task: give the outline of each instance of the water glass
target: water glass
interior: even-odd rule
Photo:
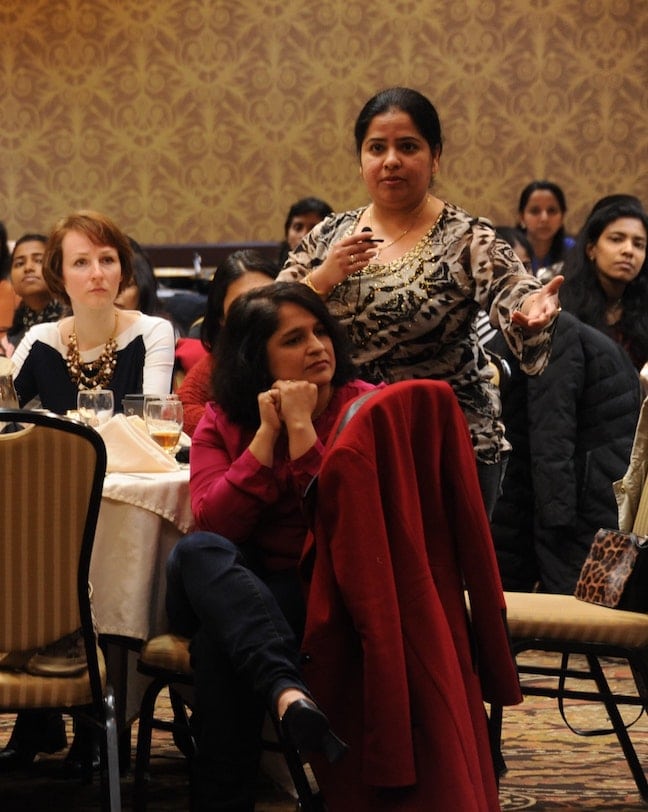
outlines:
[[[77,408],[80,420],[88,425],[95,427],[105,424],[112,417],[114,410],[114,398],[112,390],[102,389],[92,389],[90,390],[80,390],[77,397]]]
[[[144,407],[145,422],[149,435],[166,453],[174,454],[179,441],[183,425],[183,403],[175,397],[170,396],[166,398],[154,399],[147,398]]]

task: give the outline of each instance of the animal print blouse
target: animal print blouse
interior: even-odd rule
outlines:
[[[432,229],[405,255],[384,265],[375,264],[353,274],[333,289],[327,299],[327,306],[345,328],[355,349],[354,357],[364,380],[392,382],[412,378],[444,379],[451,384],[467,418],[478,460],[488,463],[499,461],[501,452],[509,449],[500,420],[499,392],[493,384],[487,358],[478,341],[474,322],[480,306],[490,315],[491,322],[501,330],[526,374],[539,374],[548,362],[553,325],[536,334],[527,335],[509,320],[527,294],[540,289],[541,284],[525,270],[508,245],[497,237],[489,221],[472,216],[462,209],[447,202]],[[331,245],[353,232],[364,209],[331,215],[315,227],[292,252],[277,279],[284,281],[298,280],[322,264]]]

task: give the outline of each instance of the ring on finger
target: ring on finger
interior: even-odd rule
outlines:
[[[355,255],[351,254],[349,258],[349,264],[355,264],[356,260]]]

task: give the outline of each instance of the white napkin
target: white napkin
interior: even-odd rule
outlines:
[[[174,458],[162,450],[148,434],[143,420],[136,415],[127,417],[121,413],[113,416],[108,422],[96,430],[102,435],[107,451],[107,472],[161,472],[178,470],[180,466]]]

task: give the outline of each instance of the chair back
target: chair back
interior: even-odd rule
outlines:
[[[0,427],[18,429],[9,433],[0,433],[0,469],[4,478],[0,498],[0,652],[26,651],[50,643],[82,627],[86,636],[92,629],[88,579],[89,566],[106,466],[106,453],[103,441],[94,429],[52,414],[0,409]]]

